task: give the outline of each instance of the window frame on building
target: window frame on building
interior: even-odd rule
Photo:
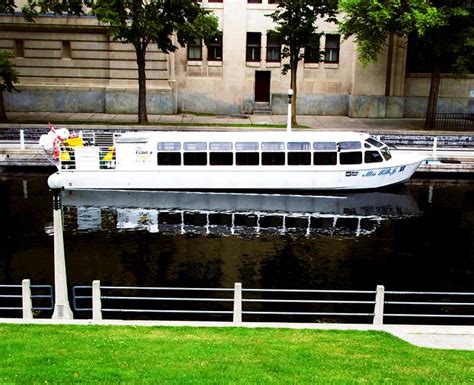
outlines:
[[[223,58],[223,48],[222,41],[223,41],[222,37],[222,33],[221,33],[212,40],[214,41],[209,41],[209,42],[207,46],[207,60],[210,61],[222,62]]]
[[[202,61],[202,39],[200,38],[195,38],[193,43],[191,43],[191,42],[187,44],[187,60],[190,61]],[[196,49],[199,54],[199,57],[194,57],[194,49]],[[197,43],[199,40],[199,46]],[[193,55],[190,54],[193,53]]]
[[[304,47],[304,63],[320,63],[321,61],[321,50],[319,38],[318,40]]]
[[[261,43],[262,33],[260,32],[247,32],[246,37],[246,61],[249,62],[260,62],[261,60]],[[252,42],[253,39],[249,39],[253,36],[256,40]],[[257,42],[257,35],[258,37],[258,45]],[[251,53],[253,54],[248,54]]]
[[[272,34],[268,33],[267,36],[266,60],[268,62],[278,63],[281,62],[281,43],[276,37],[272,37]],[[270,56],[274,56],[275,57],[270,57]]]
[[[325,34],[325,39],[324,62],[329,63],[338,64],[340,60],[340,34]]]

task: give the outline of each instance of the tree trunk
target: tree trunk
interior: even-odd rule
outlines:
[[[292,126],[297,126],[296,111],[297,89],[297,77],[298,59],[296,54],[296,58],[295,60],[294,55],[292,55],[291,60],[291,74],[290,87],[293,91],[292,99],[291,114],[291,122]]]
[[[431,75],[431,79],[427,110],[425,121],[425,128],[435,128],[435,115],[437,111],[437,106],[440,84],[441,75],[440,66],[438,60],[434,60],[433,67]]]
[[[6,113],[4,105],[4,102],[3,91],[0,90],[0,121],[5,121],[7,120]]]
[[[145,55],[146,49],[136,48],[137,63],[138,69],[138,84],[139,88],[138,93],[139,91],[138,112],[138,123],[143,124],[148,122],[146,100],[146,88]]]
[[[385,96],[388,97],[390,96],[391,92],[392,69],[393,53],[394,38],[394,34],[390,33],[389,36],[389,40],[387,58],[386,76],[385,91]]]

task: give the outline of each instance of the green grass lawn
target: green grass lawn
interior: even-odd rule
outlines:
[[[229,328],[72,326],[18,325],[0,324],[0,384],[19,383],[95,383],[220,384],[260,384],[367,383],[374,384],[385,383],[416,384],[421,383],[474,384],[474,352],[417,348],[385,333],[374,332]]]

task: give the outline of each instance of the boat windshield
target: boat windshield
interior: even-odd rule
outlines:
[[[383,145],[384,147],[384,144],[371,137],[367,139],[366,138],[366,142],[378,148],[382,147]]]
[[[392,156],[388,147],[386,146],[381,149],[381,151],[382,155],[387,162]]]

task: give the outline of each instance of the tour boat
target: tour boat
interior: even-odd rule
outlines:
[[[65,129],[53,130],[47,135],[43,135],[40,144],[57,166],[58,170],[54,176],[55,182],[67,190],[94,189],[181,190],[239,191],[246,190],[281,191],[374,189],[406,182],[424,159],[418,154],[390,150],[388,146],[366,133],[327,131],[252,132],[234,131],[230,132],[202,131],[155,131],[127,132],[115,135],[111,146],[103,147],[88,143],[78,134],[71,134]]]

